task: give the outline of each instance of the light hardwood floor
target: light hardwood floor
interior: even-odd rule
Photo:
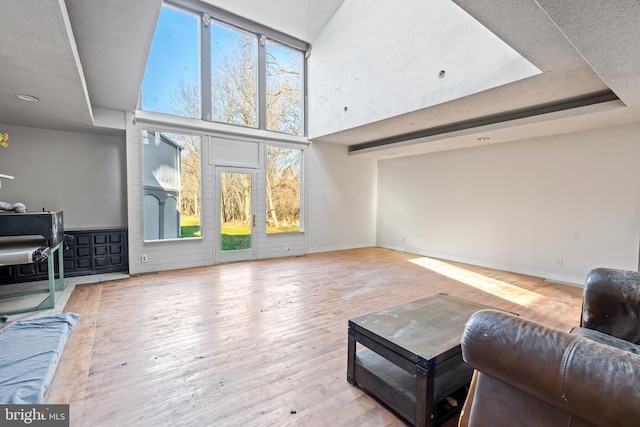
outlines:
[[[351,318],[442,292],[490,305],[566,331],[579,323],[582,288],[551,283],[538,278],[438,260],[377,248],[367,248],[279,259],[236,263],[158,273],[109,282],[76,286],[64,310],[81,314],[80,321],[65,348],[55,376],[45,398],[47,403],[70,403],[71,426],[406,426],[404,422],[364,392],[346,382],[347,321]]]

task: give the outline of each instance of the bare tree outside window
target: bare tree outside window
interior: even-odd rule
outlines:
[[[170,108],[173,114],[184,117],[199,118],[200,116],[200,88],[198,83],[194,81],[185,82],[185,80],[181,80],[180,85],[171,92],[169,97],[170,103]]]
[[[257,127],[257,36],[221,25],[211,23],[211,39],[212,101],[212,120],[220,122],[251,127]]]
[[[267,130],[282,132],[295,135],[304,135],[304,122],[303,118],[304,110],[303,101],[304,89],[303,66],[304,58],[302,52],[288,48],[272,41],[267,41],[266,46],[266,116],[267,120],[266,125]]]
[[[225,171],[220,173],[220,208],[221,216],[220,243],[223,251],[248,249],[251,248],[252,220],[252,188],[251,175],[247,173],[237,172],[229,172]]]
[[[180,210],[183,220],[181,225],[183,237],[200,235],[200,217],[201,195],[201,140],[200,136],[196,136],[184,134],[180,134],[178,140],[182,147],[181,156],[181,187]]]
[[[282,232],[300,231],[301,227],[300,221],[301,201],[301,172],[302,150],[269,145],[267,149],[267,232],[273,233]]]

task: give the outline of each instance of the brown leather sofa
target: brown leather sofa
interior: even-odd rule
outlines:
[[[464,359],[475,368],[474,377],[459,423],[463,427],[553,427],[557,426],[570,427],[601,426],[611,427],[640,426],[640,315],[640,273],[609,269],[594,269],[588,276],[583,297],[583,313],[580,325],[569,332],[554,329],[511,314],[494,310],[483,310],[473,315],[467,323],[462,340],[462,351]]]
[[[633,343],[640,344],[640,272],[603,268],[598,268],[591,271],[587,277],[583,297],[583,304],[582,317],[580,326],[587,329],[596,330],[604,333]]]

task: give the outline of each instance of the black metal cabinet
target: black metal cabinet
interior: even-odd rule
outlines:
[[[48,280],[48,265],[46,261],[38,263],[4,266],[0,266],[0,284],[5,284],[22,282],[36,280]]]
[[[128,272],[128,230],[123,228],[80,230],[65,230],[65,234],[72,237],[66,239],[64,246],[64,277],[70,277],[115,272]],[[0,284],[16,283],[28,281],[47,280],[48,267],[46,262],[40,263],[5,266],[0,266]]]

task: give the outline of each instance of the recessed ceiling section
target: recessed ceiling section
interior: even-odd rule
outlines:
[[[94,107],[126,111],[132,111],[136,109],[141,85],[153,36],[162,5],[162,0],[67,0],[70,19],[78,45],[79,54],[85,71],[89,94]]]
[[[3,1],[0,6],[0,40],[2,64],[0,70],[0,122],[18,125],[48,128],[89,127],[93,125],[93,120],[86,85],[73,34],[64,1],[56,0],[23,0],[19,1]],[[38,98],[40,102],[25,102],[15,96],[20,94],[27,94]]]

